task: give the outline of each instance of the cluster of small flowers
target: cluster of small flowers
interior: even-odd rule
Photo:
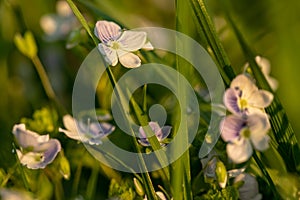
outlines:
[[[148,40],[146,32],[125,30],[124,32],[116,23],[102,20],[104,21],[98,21],[95,26],[95,34],[101,41],[98,46],[98,49],[108,64],[114,66],[120,61],[122,65],[128,68],[135,68],[141,66],[141,61],[139,57],[131,52],[139,51],[139,49],[151,50],[154,48]],[[42,135],[26,129],[24,124],[18,124],[13,127],[13,133],[21,150],[17,150],[17,154],[21,163],[31,169],[44,168],[54,160],[57,155],[61,150],[61,143],[56,139],[50,139],[49,135]],[[90,122],[90,120],[86,123],[73,118],[69,115],[65,115],[63,118],[63,122],[66,129],[59,128],[59,132],[63,132],[69,138],[91,145],[97,145],[102,144],[102,139],[106,136],[112,133],[115,129],[114,125],[104,122],[100,123],[96,122]],[[149,122],[149,126],[156,136],[161,145],[164,145],[163,141],[169,134],[171,130],[171,126],[160,127],[157,122]],[[139,143],[143,146],[150,146],[150,144],[142,125],[139,130]]]
[[[268,147],[269,136],[267,134],[270,129],[270,125],[268,116],[263,109],[269,106],[273,99],[273,94],[267,91],[258,89],[253,80],[246,74],[240,74],[231,83],[230,88],[225,91],[224,98],[224,103],[227,109],[232,113],[224,118],[220,125],[221,136],[225,142],[228,142],[226,149],[229,157],[234,163],[241,163],[247,161],[251,156],[253,152],[253,148],[259,151],[265,151]]]

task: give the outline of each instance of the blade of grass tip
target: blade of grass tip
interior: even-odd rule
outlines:
[[[213,24],[207,12],[205,4],[203,0],[189,0],[190,3],[194,11],[195,17],[196,15],[196,20],[199,24],[205,36],[218,63],[218,68],[221,75],[226,85],[229,86],[231,81],[235,76],[234,70],[232,69],[231,64],[227,55],[225,51],[217,34]]]
[[[266,108],[266,112],[269,114],[270,118],[271,127],[273,131],[272,141],[275,137],[275,147],[278,151],[284,160],[288,170],[294,172],[298,170],[299,172],[300,160],[300,150],[298,142],[296,136],[292,127],[289,121],[286,113],[277,95],[273,93],[274,97],[273,101],[270,106]],[[255,61],[255,55],[234,23],[231,17],[226,10],[226,15],[230,24],[232,27],[248,61],[251,69],[259,87],[268,91],[273,92],[265,77],[262,72],[260,68]]]
[[[66,0],[72,10],[74,14],[85,29],[97,47],[98,44],[98,40],[94,35],[90,29],[88,24],[87,22],[77,7],[72,0]]]
[[[143,109],[144,115],[147,111],[147,84],[145,84],[143,88]]]

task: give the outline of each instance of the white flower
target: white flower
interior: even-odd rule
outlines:
[[[32,131],[26,129],[24,124],[18,124],[13,127],[13,133],[21,149],[16,151],[19,159],[21,163],[31,169],[45,168],[49,164],[54,160],[58,153],[61,149],[61,143],[56,139],[50,139],[48,135],[40,135]]]
[[[256,62],[261,69],[261,70],[264,75],[266,79],[273,91],[277,90],[278,86],[279,85],[277,80],[274,78],[270,76],[271,66],[270,62],[269,60],[265,58],[260,56],[256,56],[255,59]],[[249,63],[246,63],[244,68],[245,72],[249,66]]]
[[[238,114],[249,114],[258,112],[262,113],[264,108],[270,105],[273,99],[273,94],[267,91],[258,89],[257,87],[250,78],[243,74],[236,77],[231,83],[230,88],[225,91],[224,98],[224,103],[226,107],[231,113]]]
[[[147,42],[147,36],[146,32],[136,31],[132,31],[128,30],[124,31],[115,23],[102,20],[96,23],[94,31],[95,35],[99,38],[101,42],[98,46],[99,51],[104,57],[106,62],[110,65],[115,66],[119,60],[121,64],[125,67],[130,68],[135,68],[141,66],[141,61],[139,57],[131,52],[139,51],[137,50],[141,49],[152,50],[153,48],[150,42]]]
[[[255,177],[247,173],[243,173],[239,175],[234,179],[234,181],[235,183],[241,181],[243,181],[244,182],[242,186],[238,189],[239,191],[239,199],[244,200],[258,200],[262,199],[262,195],[259,192],[258,187],[258,183]]]
[[[270,138],[267,134],[270,128],[270,125],[267,116],[264,114],[260,114],[256,113],[251,115],[242,117],[237,115],[230,115],[224,118],[220,125],[221,136],[225,142],[229,142],[226,147],[227,153],[229,158],[235,163],[241,163],[247,161],[251,156],[253,152],[253,146],[257,150],[261,151],[265,150],[269,147],[268,143]]]
[[[99,123],[93,122],[89,122],[86,124],[81,121],[79,121],[75,119],[69,115],[65,115],[63,118],[63,122],[65,127],[67,130],[60,128],[59,127],[59,131],[65,133],[68,137],[73,139],[76,140],[81,141],[84,143],[88,143],[91,145],[97,145],[102,144],[102,143],[101,139],[111,133],[115,130],[114,126],[108,123],[103,122],[98,124]]]
[[[157,122],[149,122],[149,125],[151,129],[154,133],[161,145],[162,146],[164,145],[163,141],[166,137],[167,138],[171,131],[172,127],[170,126],[165,126],[161,128]],[[150,144],[148,140],[147,136],[142,126],[139,129],[139,135],[140,139],[138,140],[141,145],[146,146],[150,146]]]

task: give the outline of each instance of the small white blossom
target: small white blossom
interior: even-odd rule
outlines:
[[[270,105],[273,99],[273,94],[265,90],[261,90],[257,88],[257,87],[250,78],[243,74],[236,77],[231,83],[230,88],[225,91],[224,98],[224,103],[226,107],[231,113],[236,114],[245,114],[258,113],[256,112],[262,113],[264,108]]]
[[[60,128],[59,127],[59,131],[64,133],[70,138],[76,140],[84,142],[82,143],[87,143],[91,145],[97,145],[102,144],[102,143],[101,139],[111,133],[115,130],[114,126],[108,123],[103,122],[98,124],[97,122],[92,122],[84,123],[75,119],[69,115],[65,115],[63,118],[63,122],[65,127],[67,130]]]
[[[162,146],[164,145],[163,141],[166,137],[167,138],[171,131],[172,127],[170,126],[164,126],[161,128],[157,122],[149,122],[149,127],[150,125],[151,129],[154,133],[161,145]],[[139,131],[139,135],[140,139],[138,140],[141,145],[146,146],[150,146],[150,144],[147,137],[145,132],[142,126],[141,128],[140,126]]]
[[[98,49],[104,57],[106,62],[110,65],[115,66],[119,61],[124,67],[131,68],[135,68],[140,66],[141,62],[140,58],[136,55],[132,53],[141,49],[150,50],[154,49],[150,42],[147,41],[147,36],[146,32],[138,31],[133,31],[127,30],[123,31],[116,23],[103,20],[96,22],[94,31],[95,35],[99,38],[101,42],[98,46]]]
[[[234,163],[241,163],[247,161],[251,156],[253,152],[253,146],[257,150],[261,151],[266,150],[269,146],[268,142],[270,138],[267,134],[270,128],[270,125],[267,116],[264,114],[260,114],[256,113],[251,115],[242,117],[237,115],[230,115],[224,118],[220,125],[221,136],[225,142],[228,142],[226,148],[228,156]]]
[[[28,168],[33,169],[44,168],[54,160],[58,153],[61,149],[61,143],[56,139],[50,139],[48,135],[40,135],[32,131],[26,129],[24,124],[18,124],[13,127],[13,133],[21,149],[16,151],[21,164],[26,165]]]

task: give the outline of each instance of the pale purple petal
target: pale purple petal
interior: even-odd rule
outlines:
[[[122,65],[127,68],[135,68],[140,66],[141,65],[141,61],[139,57],[136,55],[132,53],[127,53],[127,54],[120,56],[119,55],[119,60]]]
[[[16,139],[18,144],[22,147],[24,148],[33,147],[37,145],[38,145],[38,139],[36,139],[40,136],[36,133],[31,131],[26,130],[25,124],[16,124],[18,125],[14,125],[13,130],[14,131],[12,131]]]
[[[120,45],[120,48],[124,50],[129,52],[133,52],[143,48],[146,43],[147,38],[147,34],[145,32],[133,31],[124,31],[120,38],[116,41],[118,41]]]
[[[239,190],[239,198],[242,200],[248,200],[261,199],[261,196],[259,193],[259,190],[258,183],[255,177],[247,173],[243,173],[239,175],[234,179],[234,183],[241,181],[245,182],[244,183],[238,190]],[[260,198],[258,198],[259,196]]]
[[[241,138],[241,140],[234,143],[228,143],[226,147],[226,149],[228,156],[233,162],[237,164],[242,163],[248,160],[251,156],[253,152],[253,150],[250,141],[247,139]]]
[[[247,123],[249,129],[251,133],[250,137],[253,142],[254,140],[257,142],[264,138],[266,134],[267,134],[271,127],[269,122],[268,117],[266,114],[254,114],[248,116]]]
[[[103,55],[106,62],[110,65],[115,66],[118,62],[118,60],[117,51],[101,43],[99,45],[98,43],[98,48],[99,52]]]
[[[220,124],[220,130],[222,139],[226,142],[231,142],[237,140],[240,136],[240,132],[243,127],[244,127],[246,122],[241,117],[233,115],[229,115],[222,120]]]
[[[232,88],[230,88],[226,90],[224,94],[223,100],[226,107],[231,113],[240,113],[241,111],[238,105],[239,95],[239,91],[236,90]]]
[[[121,33],[121,28],[117,24],[113,22],[110,22],[103,20],[99,21],[97,21],[95,26],[94,33],[103,43],[107,44],[108,41],[115,40],[120,37]]]
[[[255,149],[259,151],[263,151],[269,148],[269,144],[270,138],[268,135],[266,135],[262,138],[258,138],[260,139],[258,141],[256,138],[251,140],[253,145]]]
[[[40,149],[43,150],[43,154],[44,158],[43,162],[40,163],[40,167],[38,168],[43,168],[47,165],[51,163],[52,163],[53,159],[54,160],[58,153],[59,152],[61,151],[61,146],[60,142],[56,139],[51,139],[46,143],[42,143],[44,144],[40,145]]]
[[[161,134],[160,135],[156,134],[156,136],[157,136],[159,141],[163,141],[166,137],[167,138],[171,131],[172,127],[170,126],[165,126],[163,127],[162,127],[160,132]]]
[[[270,92],[263,90],[259,90],[255,92],[250,96],[249,95],[248,101],[249,105],[253,107],[262,108],[264,108],[270,105],[273,99],[273,94]]]
[[[43,159],[43,155],[42,153],[34,152],[29,152],[25,154],[22,154],[22,152],[18,150],[17,149],[17,154],[21,164],[25,166],[30,169],[36,169],[41,168],[40,165]]]
[[[102,123],[91,123],[90,126],[89,131],[90,129],[90,134],[91,134],[96,137],[103,137],[111,133],[115,130],[115,126],[112,125],[108,123],[104,122]]]

